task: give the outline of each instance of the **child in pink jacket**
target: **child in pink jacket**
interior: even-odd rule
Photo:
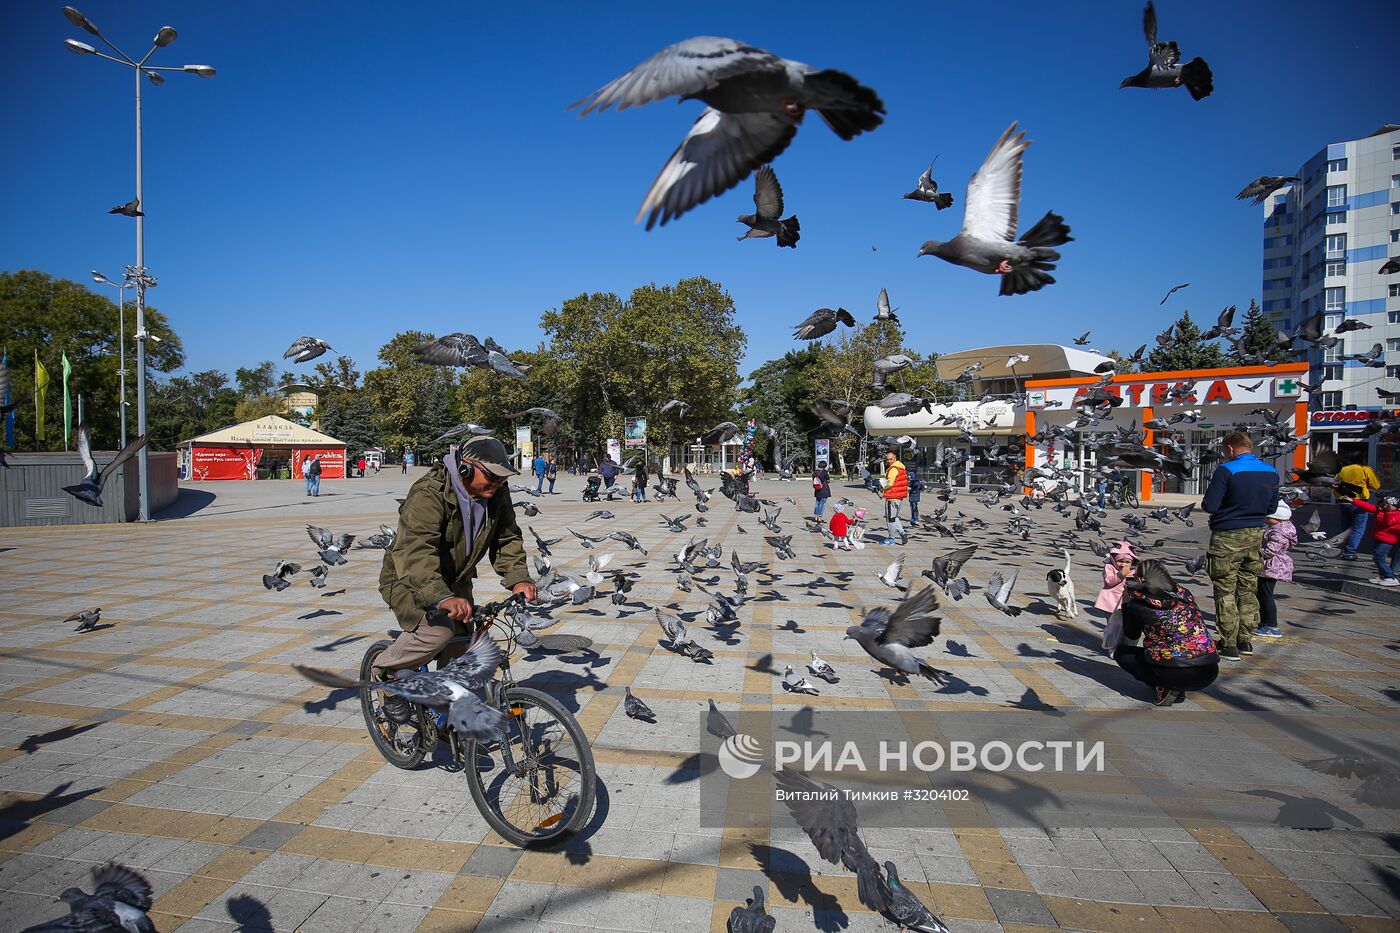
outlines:
[[[1104,569],[1104,584],[1095,601],[1095,608],[1105,613],[1109,624],[1106,630],[1114,628],[1114,616],[1121,618],[1121,609],[1126,581],[1131,574],[1132,568],[1137,558],[1129,542],[1124,540],[1116,543],[1110,550]],[[1107,650],[1113,649],[1106,644]],[[1117,627],[1121,628],[1121,621]]]

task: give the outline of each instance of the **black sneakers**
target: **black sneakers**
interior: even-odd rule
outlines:
[[[1223,641],[1217,641],[1217,647],[1219,655],[1224,659],[1236,661],[1241,660],[1241,654],[1236,646],[1228,646],[1224,645]]]
[[[1245,656],[1249,656],[1254,654],[1252,643],[1249,639],[1242,638],[1237,641],[1237,647],[1240,654]]]

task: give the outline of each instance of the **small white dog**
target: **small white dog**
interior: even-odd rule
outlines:
[[[1063,569],[1053,569],[1047,573],[1047,584],[1055,601],[1057,617],[1063,620],[1077,618],[1078,614],[1075,586],[1070,575],[1071,567],[1071,556],[1069,550],[1062,550],[1066,561]]]

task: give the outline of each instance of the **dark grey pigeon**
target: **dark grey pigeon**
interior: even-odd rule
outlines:
[[[328,565],[333,566],[346,563],[344,553],[349,550],[356,536],[351,534],[334,535],[326,528],[307,524],[306,529],[309,537],[318,548],[320,558]]]
[[[145,215],[140,208],[140,200],[135,198],[125,204],[117,206],[109,210],[109,214],[117,214],[129,217],[140,217]]]
[[[1038,290],[1056,281],[1051,273],[1061,254],[1054,248],[1072,240],[1070,229],[1060,215],[1049,212],[1017,241],[1023,153],[1030,144],[1013,122],[994,146],[967,186],[964,219],[961,232],[949,242],[925,241],[918,255],[932,255],[954,264],[1002,277],[999,295],[1016,295]]]
[[[97,607],[74,614],[63,620],[64,624],[75,622],[79,623],[74,632],[84,632],[93,630],[100,619],[101,608]]]
[[[1397,257],[1389,259],[1378,268],[1377,273],[1386,275],[1400,272],[1400,257]]]
[[[926,588],[900,602],[895,609],[877,608],[865,612],[861,625],[848,627],[845,637],[854,639],[873,658],[905,674],[918,675],[941,685],[946,683],[947,674],[924,661],[914,650],[929,645],[939,633],[941,620],[933,614],[939,606],[933,588]]]
[[[333,348],[326,342],[312,336],[303,336],[296,339],[284,354],[284,359],[292,359],[294,364],[307,362],[320,356]]]
[[[916,189],[903,195],[903,198],[933,203],[938,210],[945,209],[953,203],[954,197],[949,193],[939,193],[937,184],[932,177],[932,173],[937,156],[920,176],[917,183]]]
[[[310,578],[309,583],[314,588],[325,588],[328,571],[328,567],[324,565],[317,565],[309,571]]]
[[[489,352],[474,335],[458,332],[428,341],[417,348],[415,352],[421,362],[434,365],[467,367],[485,365]]]
[[[1159,306],[1164,305],[1167,300],[1176,292],[1187,287],[1191,284],[1188,282],[1179,284],[1172,287],[1169,290],[1164,296],[1159,303]]]
[[[886,917],[898,924],[901,930],[906,930],[912,933],[951,933],[948,927],[941,922],[908,888],[902,885],[895,865],[890,861],[885,861],[885,866],[889,903],[889,907],[884,913]]]
[[[541,432],[547,436],[553,435],[559,426],[563,419],[561,415],[551,409],[537,406],[526,409],[520,412],[506,413],[504,417],[512,419],[521,419],[531,417],[537,417],[541,419]]]
[[[768,914],[765,908],[763,888],[756,885],[753,889],[753,896],[747,899],[744,906],[737,906],[731,911],[727,926],[728,933],[773,933],[776,927],[776,918]]]
[[[377,533],[368,536],[356,543],[355,549],[386,549],[394,544],[396,537],[396,530],[385,524],[381,524]]]
[[[899,320],[895,314],[890,302],[887,289],[882,287],[877,298],[877,313],[874,319],[877,322],[887,321],[898,324]]]
[[[1301,181],[1297,176],[1260,176],[1242,189],[1236,196],[1237,200],[1249,200],[1255,205],[1260,205],[1272,193],[1283,187]]]
[[[737,221],[751,228],[738,239],[776,237],[778,247],[795,247],[800,237],[800,225],[796,215],[780,220],[785,207],[782,189],[771,166],[764,165],[756,172],[754,197],[755,213],[738,216]]]
[[[685,418],[692,406],[688,403],[678,399],[672,399],[663,404],[659,410],[660,413],[664,414],[670,411],[675,410],[680,418]]]
[[[147,442],[149,436],[144,434],[129,443],[104,467],[99,470],[92,453],[90,431],[86,423],[79,423],[77,431],[76,450],[86,469],[86,474],[80,483],[63,487],[63,491],[86,503],[99,507],[103,505],[101,496],[105,483],[123,464],[132,459]]]
[[[153,903],[153,889],[149,881],[137,871],[113,862],[90,869],[96,892],[90,895],[74,886],[60,892],[59,899],[69,906],[69,915],[47,923],[28,928],[27,933],[57,933],[64,930],[73,933],[156,933],[156,928],[147,914]]]
[[[829,69],[818,70],[732,39],[700,35],[668,47],[574,105],[584,114],[614,107],[621,110],[673,96],[703,101],[707,106],[654,181],[637,214],[638,223],[645,216],[648,229],[677,217],[712,197],[725,192],[787,148],[806,112],[814,109],[841,139],[847,140],[881,125],[885,108],[878,95],[845,73]]]
[[[833,309],[821,307],[795,326],[794,339],[810,340],[819,338],[834,331],[838,323],[842,323],[849,327],[854,327],[855,319],[845,308]]]
[[[280,591],[287,589],[290,585],[290,577],[301,571],[301,565],[293,562],[279,560],[272,574],[264,574],[261,579],[266,589]]]
[[[626,716],[635,719],[654,722],[656,717],[650,707],[631,693],[630,687],[626,687],[624,697],[624,711]]]
[[[808,836],[820,856],[829,863],[842,865],[857,875],[857,891],[860,902],[873,911],[882,913],[890,907],[888,888],[880,871],[858,831],[858,817],[854,804],[834,785],[815,780],[803,774],[785,768],[775,772],[776,783],[786,792],[784,800],[795,822]]]
[[[1153,3],[1149,0],[1143,12],[1143,30],[1149,49],[1149,63],[1141,72],[1123,79],[1119,88],[1135,87],[1157,89],[1185,86],[1193,99],[1199,101],[1210,95],[1213,90],[1213,79],[1211,70],[1205,61],[1199,56],[1182,65],[1180,59],[1180,52],[1175,41],[1159,42],[1157,38],[1158,30],[1157,20]]]

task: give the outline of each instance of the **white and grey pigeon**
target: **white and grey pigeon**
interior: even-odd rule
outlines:
[[[856,322],[850,312],[843,308],[832,309],[828,308],[819,308],[794,327],[794,338],[800,340],[810,340],[817,339],[834,331],[839,322],[853,328]]]
[[[83,632],[93,630],[100,619],[101,608],[97,607],[78,612],[63,620],[63,624],[77,622],[78,624],[74,631]]]
[[[1199,56],[1182,65],[1179,47],[1175,41],[1157,41],[1158,25],[1153,3],[1149,0],[1143,11],[1143,31],[1149,50],[1149,63],[1140,72],[1123,79],[1119,88],[1135,87],[1157,89],[1185,86],[1193,99],[1199,101],[1210,95],[1213,90],[1213,75],[1207,63]]]
[[[314,588],[325,588],[327,584],[328,567],[324,565],[317,565],[309,570],[309,583]]]
[[[266,589],[280,591],[287,589],[290,585],[290,577],[301,571],[301,565],[296,563],[279,559],[272,574],[264,574],[261,579]]]
[[[933,588],[926,588],[902,601],[892,610],[883,607],[867,610],[860,625],[848,627],[845,637],[854,639],[870,656],[904,674],[918,675],[941,685],[946,683],[947,674],[924,661],[914,650],[929,645],[940,632],[941,619],[933,614],[939,606]]]
[[[368,536],[356,543],[355,549],[386,549],[392,546],[396,539],[396,530],[388,525],[381,524],[377,533]]]
[[[156,928],[147,914],[153,904],[154,890],[146,877],[132,869],[114,862],[90,868],[96,891],[90,895],[78,887],[68,887],[57,898],[69,906],[70,914],[53,921],[28,928],[25,933],[58,933],[63,930],[72,933],[156,933]]]
[[[673,399],[668,401],[660,407],[659,412],[663,414],[675,410],[680,418],[685,418],[692,406],[688,403],[678,399]]]
[[[101,496],[106,482],[113,476],[118,468],[133,458],[147,442],[148,435],[142,434],[122,448],[109,463],[99,470],[91,448],[91,434],[87,424],[80,422],[77,429],[76,449],[86,471],[82,480],[76,484],[62,487],[65,492],[86,503],[99,507],[103,505]]]
[[[318,526],[306,525],[307,534],[319,550],[319,557],[328,565],[333,566],[346,563],[344,556],[345,552],[349,550],[356,536],[352,534],[341,534],[335,537],[329,530]]]
[[[624,694],[624,713],[630,718],[646,721],[655,721],[655,714],[647,704],[632,694],[630,687],[626,687]]]
[[[1022,156],[1029,143],[1013,122],[996,143],[967,187],[963,225],[958,235],[946,242],[931,240],[925,242],[917,255],[929,255],[984,273],[1002,276],[999,295],[1017,295],[1035,291],[1055,282],[1051,272],[1061,256],[1055,248],[1071,240],[1070,229],[1060,215],[1050,211],[1017,241],[1021,192]]]
[[[794,672],[791,665],[786,665],[781,687],[787,692],[808,695],[816,695],[820,692],[803,677]]]
[[[890,302],[886,287],[882,287],[877,298],[877,313],[873,321],[879,322],[886,321],[897,324],[899,323],[899,319],[895,314]]]
[[[796,215],[780,220],[785,207],[782,189],[771,166],[765,164],[755,173],[754,214],[739,215],[737,222],[746,224],[750,229],[738,239],[776,237],[777,246],[795,248],[800,237],[800,225]]]
[[[647,229],[680,216],[697,205],[732,188],[760,166],[770,162],[788,147],[807,110],[815,110],[843,141],[881,125],[885,106],[874,92],[840,70],[818,70],[733,39],[699,36],[671,45],[574,105],[584,114],[616,106],[618,111],[673,96],[703,101],[707,106],[651,185],[637,216],[638,223],[645,216]]]
[[[474,435],[485,436],[493,433],[491,429],[479,424],[469,422],[465,422],[454,426],[435,439],[434,444],[465,433],[469,433]]]
[[[483,701],[484,689],[503,659],[503,649],[489,637],[482,634],[474,640],[463,655],[436,671],[399,671],[397,679],[386,681],[369,681],[350,678],[325,670],[294,664],[293,668],[313,682],[339,689],[355,689],[374,688],[398,695],[409,702],[447,711],[449,725],[465,740],[489,741],[502,734],[506,721],[504,713]]]
[[[905,557],[901,555],[888,565],[884,572],[875,576],[885,586],[900,590],[907,589],[898,583],[902,573]]]
[[[327,342],[311,336],[303,336],[294,340],[284,355],[283,359],[291,359],[294,364],[304,363],[316,358],[333,349]]]
[[[988,603],[1010,617],[1018,616],[1022,612],[1021,608],[1010,605],[1010,599],[1019,571],[1011,573],[1010,579],[1004,579],[1000,572],[994,572],[984,592]]]
[[[808,670],[816,676],[829,683],[837,683],[839,678],[831,664],[820,657],[812,650],[811,659],[807,665]]]
[[[932,175],[933,169],[937,156],[919,178],[915,189],[903,195],[903,198],[933,203],[938,210],[942,210],[950,206],[955,198],[949,193],[938,191],[938,186]]]

